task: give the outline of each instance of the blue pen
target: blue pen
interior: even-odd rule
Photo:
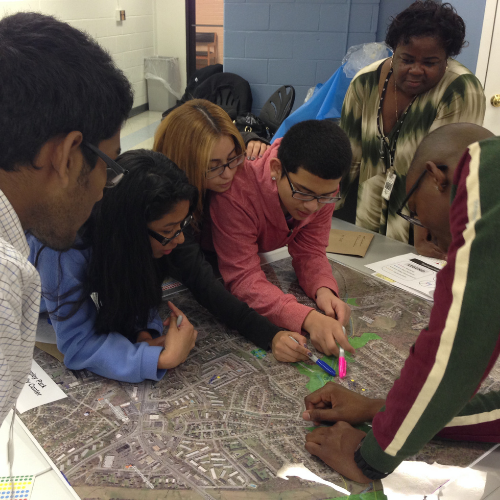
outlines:
[[[337,376],[335,370],[311,352],[309,351],[307,354],[309,358],[321,368],[328,374],[333,377]],[[290,336],[288,337],[291,339],[295,342],[300,345],[300,344],[294,337]]]

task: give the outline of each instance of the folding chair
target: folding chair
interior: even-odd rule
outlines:
[[[295,91],[292,85],[284,85],[274,92],[262,108],[259,116],[269,128],[272,135],[277,131],[281,124],[289,115],[293,107],[295,96]]]

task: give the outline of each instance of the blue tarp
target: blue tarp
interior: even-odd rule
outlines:
[[[271,141],[281,137],[295,124],[305,120],[314,119],[336,119],[340,118],[344,98],[352,78],[348,78],[343,71],[344,63],[332,76],[325,84],[318,84],[312,97],[292,114],[283,122]]]
[[[342,65],[325,84],[317,84],[313,96],[286,119],[275,134],[273,140],[281,137],[295,124],[305,120],[316,119],[340,119],[343,102],[350,83],[354,77],[361,69],[370,64],[390,56],[393,52],[383,43],[374,42],[350,47],[345,56]]]

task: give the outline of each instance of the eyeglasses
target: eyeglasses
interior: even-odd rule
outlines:
[[[327,196],[315,195],[307,193],[304,193],[295,189],[290,179],[288,172],[282,164],[283,171],[284,171],[289,183],[290,187],[292,191],[292,197],[304,201],[311,201],[315,199],[322,204],[330,204],[340,200],[342,196]],[[340,184],[338,190],[340,190]]]
[[[153,238],[158,241],[164,246],[179,236],[187,227],[191,222],[193,218],[192,215],[188,215],[180,224],[180,229],[171,237],[166,237],[157,232],[152,230],[149,227],[147,230],[149,235]]]
[[[96,147],[88,142],[82,142],[82,145],[86,147],[96,154],[100,158],[104,161],[107,167],[107,180],[105,186],[107,188],[111,188],[116,186],[120,181],[129,171],[125,169]]]
[[[410,210],[410,215],[403,214],[402,211],[407,204],[410,198],[417,189],[421,181],[425,175],[427,171],[425,168],[409,191],[407,195],[403,201],[400,208],[395,213],[407,221],[411,224],[421,227],[425,227],[417,217],[416,213]],[[445,165],[436,165],[437,168],[444,171],[449,167]]]
[[[232,169],[238,166],[244,162],[245,152],[228,161],[227,163],[213,168],[209,168],[206,172],[205,175],[207,179],[211,179],[216,177],[222,175],[226,168]]]

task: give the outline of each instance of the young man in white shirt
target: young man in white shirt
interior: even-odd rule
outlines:
[[[24,232],[29,231],[51,248],[65,250],[73,244],[78,230],[90,214],[94,203],[101,198],[105,185],[112,187],[123,176],[123,169],[112,161],[120,152],[120,129],[132,106],[133,99],[130,84],[105,51],[87,35],[52,17],[34,13],[19,13],[0,19],[0,348],[0,424],[15,403],[30,369],[39,309],[40,283],[37,271],[27,260],[29,251]]]

